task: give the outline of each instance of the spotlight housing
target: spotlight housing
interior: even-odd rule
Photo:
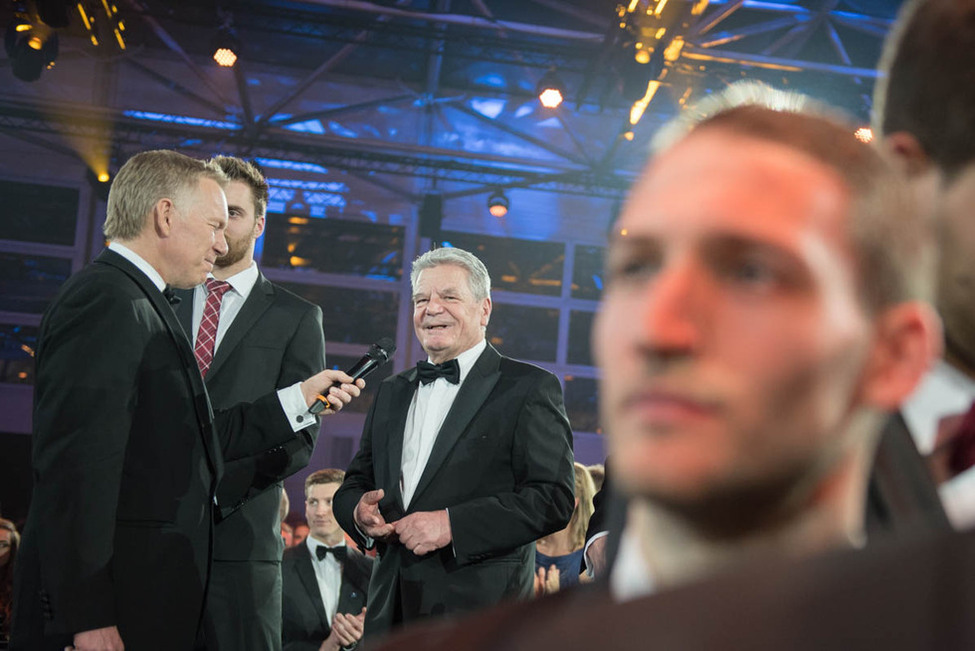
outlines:
[[[224,26],[220,28],[214,41],[214,52],[212,56],[215,61],[222,67],[233,67],[237,61],[240,50],[240,44],[233,29],[227,26]]]
[[[561,80],[557,75],[553,68],[544,74],[537,87],[537,94],[542,105],[546,108],[552,109],[556,108],[562,103],[565,93],[565,87]]]
[[[507,215],[510,204],[510,201],[501,188],[498,188],[488,197],[487,202],[490,214],[495,217],[501,218]]]
[[[43,70],[53,67],[59,51],[58,34],[47,25],[39,21],[33,22],[23,15],[18,15],[7,27],[5,35],[5,48],[15,77],[24,81],[35,81],[39,79]]]

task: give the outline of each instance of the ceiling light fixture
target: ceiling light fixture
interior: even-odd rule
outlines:
[[[565,87],[561,80],[557,75],[554,69],[550,69],[542,78],[539,82],[537,88],[537,94],[542,105],[546,108],[552,109],[556,108],[562,103],[565,93]]]
[[[491,215],[498,218],[502,218],[506,216],[510,205],[510,201],[501,188],[498,188],[488,197],[487,204]]]

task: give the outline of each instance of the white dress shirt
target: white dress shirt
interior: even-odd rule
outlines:
[[[339,595],[340,595],[342,567],[333,554],[328,554],[322,559],[318,558],[316,549],[320,546],[329,546],[309,535],[305,541],[310,553],[327,619],[329,626],[331,626],[333,618],[337,611]],[[330,547],[342,547],[346,546],[344,539],[337,544]]]
[[[466,377],[476,361],[486,347],[486,340],[481,340],[478,344],[462,353],[456,358],[460,369],[460,383],[453,384],[441,377],[428,384],[419,383],[408,412],[404,435],[401,467],[400,484],[404,507],[408,508],[431,453],[442,425]]]
[[[902,406],[901,412],[920,452],[925,455],[932,453],[937,434],[939,421],[944,417],[967,412],[975,398],[975,381],[942,360],[923,380],[915,391]],[[971,467],[937,487],[947,515],[955,529],[964,529],[975,526],[975,467]]]
[[[253,261],[248,268],[226,279],[231,286],[222,298],[216,335],[214,345],[214,354],[219,347],[224,336],[250,294],[258,278],[258,268]],[[195,288],[193,298],[192,325],[192,344],[195,346],[208,292],[204,283]],[[208,278],[213,277],[211,273]]]

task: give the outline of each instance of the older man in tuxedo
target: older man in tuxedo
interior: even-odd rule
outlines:
[[[154,151],[136,155],[120,169],[109,195],[105,232],[110,248],[66,282],[42,319],[37,356],[33,450],[35,487],[18,568],[12,648],[17,649],[131,649],[193,649],[201,644],[200,627],[209,572],[215,491],[225,457],[247,455],[291,441],[312,417],[307,408],[325,391],[347,403],[359,390],[352,383],[330,388],[334,381],[351,382],[347,374],[329,371],[214,416],[195,358],[163,290],[169,285],[186,288],[202,283],[217,257],[226,253],[227,206],[223,188],[228,179],[218,168],[171,151]]]
[[[313,472],[305,480],[305,512],[310,534],[301,542],[285,551],[282,563],[283,599],[281,616],[282,640],[285,651],[334,651],[356,645],[363,633],[365,607],[373,560],[346,545],[344,533],[335,519],[332,509],[334,495],[345,476],[344,471],[330,468]]]
[[[413,262],[412,277],[415,334],[429,359],[381,383],[367,419],[359,449],[335,498],[335,514],[343,528],[365,547],[378,546],[379,559],[370,590],[365,630],[368,637],[379,634],[393,626],[426,617],[475,609],[509,598],[528,598],[533,590],[533,541],[565,526],[573,510],[573,464],[571,436],[558,379],[546,370],[502,356],[484,338],[491,311],[490,278],[482,262],[467,251],[444,247],[426,253]]]

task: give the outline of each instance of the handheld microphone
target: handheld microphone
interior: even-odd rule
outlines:
[[[395,344],[391,338],[383,338],[370,347],[366,354],[347,372],[354,380],[364,377],[388,361],[397,348]],[[324,395],[319,395],[309,409],[310,413],[317,414],[328,408],[332,408],[328,398]],[[336,382],[331,386],[341,386],[340,382]]]

